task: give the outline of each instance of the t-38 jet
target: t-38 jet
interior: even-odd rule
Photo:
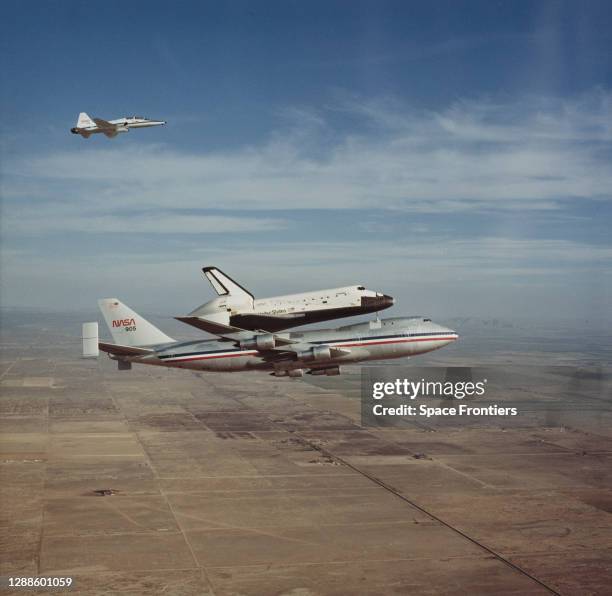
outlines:
[[[132,128],[142,128],[165,125],[165,121],[149,119],[139,116],[125,117],[109,121],[99,118],[91,118],[85,113],[80,113],[78,118],[76,127],[71,128],[72,134],[78,134],[87,139],[91,134],[102,133],[109,138],[113,138],[120,133],[126,133]]]
[[[84,333],[84,356],[96,356],[98,348],[117,361],[120,370],[130,369],[133,363],[216,372],[230,372],[254,370],[266,371],[277,377],[302,377],[304,373],[330,376],[340,374],[340,365],[364,361],[406,357],[436,350],[458,339],[458,335],[452,330],[434,323],[430,319],[418,317],[404,318],[391,318],[336,328],[297,332],[274,333],[248,330],[199,319],[196,326],[216,335],[217,339],[180,342],[173,339],[115,298],[99,299],[99,306],[115,343],[98,342],[97,323],[92,323],[96,330],[93,335]],[[181,321],[192,324],[190,317],[176,317]]]
[[[317,322],[376,312],[388,308],[394,304],[394,299],[390,296],[367,289],[363,286],[351,286],[264,298],[255,298],[253,294],[216,267],[205,267],[202,271],[219,297],[200,306],[188,315],[192,325],[197,327],[199,318],[245,329],[258,329],[272,332]]]

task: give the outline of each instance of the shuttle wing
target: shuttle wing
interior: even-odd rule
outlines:
[[[292,326],[301,324],[301,320],[305,318],[305,313],[289,313],[291,314],[277,315],[245,314],[238,314],[233,316],[233,321],[247,329],[264,329],[273,332],[286,329]]]
[[[240,328],[222,324],[217,322],[194,316],[185,316],[183,317],[175,317],[175,319],[184,323],[195,327],[224,339],[240,339],[239,335],[242,333],[246,334],[250,337],[259,332],[245,330]]]

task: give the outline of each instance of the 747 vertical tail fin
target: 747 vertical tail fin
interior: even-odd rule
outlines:
[[[114,341],[118,344],[131,347],[150,346],[168,343],[173,343],[177,341],[168,336],[144,318],[114,297],[98,300],[99,306]]]

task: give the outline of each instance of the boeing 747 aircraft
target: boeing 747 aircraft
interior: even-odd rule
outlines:
[[[367,289],[363,286],[352,286],[258,299],[251,293],[216,267],[205,267],[202,271],[219,297],[200,306],[188,315],[191,319],[191,324],[198,327],[198,319],[217,322],[223,325],[235,326],[244,329],[257,329],[272,332],[312,323],[375,312],[386,309],[393,305],[394,299],[390,296]]]
[[[97,342],[97,337],[84,339],[84,355],[93,355],[86,342],[96,341],[100,350],[108,353],[111,358],[117,361],[120,370],[130,369],[133,363],[216,372],[230,372],[254,370],[266,371],[277,377],[302,377],[305,373],[315,375],[338,375],[342,364],[413,356],[439,349],[458,339],[458,335],[452,330],[436,324],[426,318],[388,318],[372,324],[368,322],[331,329],[284,333],[260,332],[238,328],[200,319],[196,326],[216,335],[218,339],[179,342],[170,337],[114,297],[98,301],[100,308],[115,343]],[[190,323],[189,317],[177,317],[182,321]]]
[[[91,118],[85,113],[80,113],[78,119],[76,127],[71,128],[72,134],[78,134],[87,139],[91,134],[102,133],[109,138],[114,138],[120,133],[127,133],[132,128],[142,128],[165,125],[166,121],[148,119],[144,117],[140,116],[125,117],[109,121],[98,118]]]

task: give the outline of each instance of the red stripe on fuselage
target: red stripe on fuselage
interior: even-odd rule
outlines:
[[[407,343],[427,341],[439,341],[456,340],[458,336],[453,336],[451,337],[435,337],[408,339],[387,340],[364,342],[345,344],[347,343],[340,343],[328,344],[332,347],[356,347],[374,345],[379,345],[397,343]],[[168,362],[185,362],[199,360],[220,358],[237,357],[251,355],[259,353],[256,351],[243,351],[229,354],[196,356],[177,360],[165,360]]]
[[[211,359],[221,358],[236,357],[251,355],[259,353],[256,351],[242,351],[237,353],[203,356],[196,356],[188,358],[184,358],[179,360],[166,360],[166,362],[184,362],[196,360]],[[180,359],[180,356],[175,357]]]
[[[457,335],[452,337],[433,337],[410,339],[388,340],[375,341],[355,343],[346,344],[342,343],[334,344],[330,344],[331,346],[344,347],[352,347],[374,345],[378,345],[396,343],[408,343],[426,341],[436,341],[457,340]]]

